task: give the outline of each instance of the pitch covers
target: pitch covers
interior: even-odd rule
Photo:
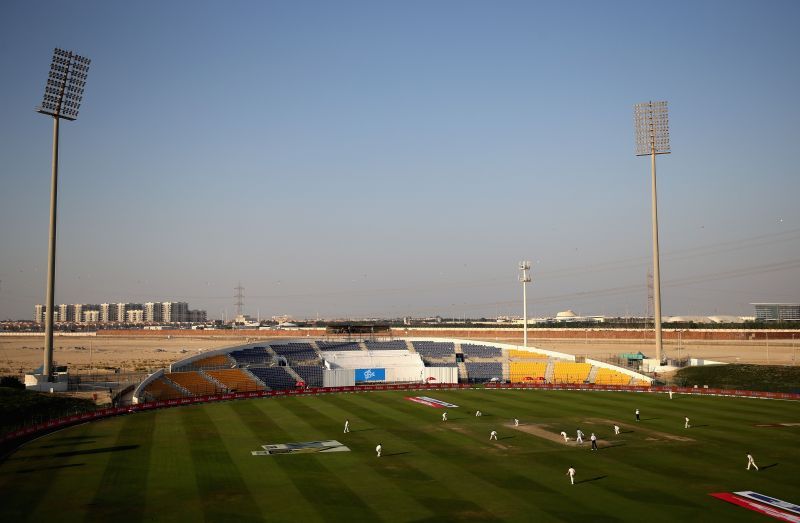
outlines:
[[[406,397],[405,399],[413,402],[425,405],[436,408],[457,408],[457,405],[433,398],[424,396],[419,397]]]
[[[270,444],[262,445],[263,451],[252,451],[252,456],[264,456],[284,454],[318,453],[339,452],[346,452],[351,450],[348,447],[335,440],[326,440],[322,441],[296,442],[288,443]]]

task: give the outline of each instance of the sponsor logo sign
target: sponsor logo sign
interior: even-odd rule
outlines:
[[[800,505],[785,501],[776,498],[751,491],[737,491],[735,494],[770,506],[800,515]]]
[[[385,374],[385,368],[371,368],[367,369],[355,369],[355,382],[374,381],[383,381],[386,379]]]
[[[254,456],[267,456],[285,454],[327,453],[332,452],[346,452],[351,450],[348,447],[335,440],[326,440],[322,441],[296,442],[288,443],[270,444],[262,445],[263,450],[250,452]]]
[[[407,397],[404,399],[417,403],[426,405],[431,407],[438,408],[457,408],[457,405],[433,398],[425,396],[420,397]]]
[[[766,505],[753,501],[749,499],[737,496],[731,493],[724,492],[722,493],[711,493],[710,495],[717,498],[742,507],[755,512],[772,517],[781,521],[792,523],[800,523],[800,517]]]

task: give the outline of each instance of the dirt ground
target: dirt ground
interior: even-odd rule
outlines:
[[[72,371],[107,370],[119,368],[123,371],[146,371],[163,367],[184,358],[207,350],[244,344],[257,339],[240,336],[210,335],[188,336],[150,335],[144,336],[56,336],[54,340],[54,359],[57,364],[69,366]],[[800,338],[795,345],[792,340],[770,341],[695,341],[678,344],[671,341],[663,345],[666,357],[675,358],[691,357],[731,363],[747,363],[781,365],[793,365],[799,363],[797,352]],[[602,359],[625,352],[642,352],[648,356],[654,354],[653,341],[620,340],[540,339],[534,337],[529,340],[529,345],[545,349]],[[0,374],[20,375],[42,365],[44,341],[42,334],[32,336],[0,336]],[[475,340],[521,343],[518,337],[501,338],[483,337],[476,331],[466,335]]]

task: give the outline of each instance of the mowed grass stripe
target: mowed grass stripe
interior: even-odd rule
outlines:
[[[361,514],[365,520],[377,521],[381,519],[348,485],[334,476],[322,460],[336,457],[336,453],[320,456],[313,454],[297,454],[263,457],[253,457],[254,460],[270,460],[277,466],[283,469],[302,498],[291,502],[281,502],[274,507],[279,511],[274,515],[281,519],[294,519],[296,511],[292,507],[303,507],[315,510],[315,518],[322,521],[338,521],[354,514]],[[292,398],[242,402],[236,405],[236,411],[244,425],[250,427],[251,433],[259,437],[262,444],[285,443],[319,439],[305,428],[295,426],[293,417],[283,404],[293,403]]]
[[[280,406],[286,406],[289,414],[294,417],[294,425],[305,426],[309,434],[316,434],[319,439],[335,439],[349,446],[351,453],[330,456],[328,469],[344,483],[348,484],[357,495],[378,514],[391,513],[393,518],[408,520],[417,520],[432,517],[432,512],[401,490],[395,490],[393,482],[379,473],[387,464],[387,460],[402,459],[402,456],[394,456],[390,453],[385,453],[379,460],[374,450],[376,443],[354,433],[342,434],[338,421],[334,421],[327,409],[319,410],[312,407],[312,404],[321,405],[317,398],[292,398],[291,401],[280,402]],[[393,492],[391,502],[392,508],[388,507],[386,496],[374,495],[378,491]],[[327,456],[320,456],[321,460]]]
[[[109,446],[116,438],[116,431],[109,431],[101,436],[95,436],[94,425],[85,424],[60,431],[27,444],[2,463],[0,478],[0,490],[3,494],[0,506],[0,520],[9,521],[45,520],[55,508],[56,513],[64,511],[65,504],[61,498],[61,492],[69,492],[67,505],[75,511],[75,519],[80,520],[82,507],[88,502],[100,477],[98,470],[103,470],[109,454],[82,455],[77,453]],[[53,496],[54,491],[59,495]]]
[[[423,414],[418,417],[404,411],[406,404],[433,412],[442,410],[408,402],[398,395],[383,393],[370,393],[343,400],[353,405],[353,410],[368,411],[371,419],[396,437],[401,450],[409,450],[416,458],[416,463],[429,475],[433,477],[442,485],[453,485],[469,500],[500,519],[507,519],[522,506],[526,506],[531,516],[542,515],[539,506],[531,500],[530,493],[538,491],[547,491],[548,487],[537,480],[535,472],[524,466],[520,467],[524,472],[508,469],[502,462],[502,458],[490,463],[488,469],[480,451],[475,453],[475,443],[452,429],[438,425],[443,423]],[[478,444],[490,451],[488,440]],[[519,468],[519,459],[511,462]]]
[[[220,434],[211,414],[217,414],[220,409],[197,406],[178,408],[180,419],[188,436],[187,441],[194,466],[194,477],[199,495],[197,502],[204,515],[206,521],[262,521],[260,515],[253,514],[256,504],[226,446],[226,442]]]
[[[111,452],[93,499],[87,508],[86,521],[142,521],[144,513],[144,502],[131,503],[131,495],[138,499],[140,493],[147,488],[146,484],[150,452],[152,448],[152,437],[156,421],[155,413],[143,413],[126,416],[117,422],[121,424],[114,447],[115,451]]]
[[[192,435],[180,421],[180,413],[176,409],[156,411],[152,413],[156,421],[152,439],[153,445],[151,452],[145,492],[145,520],[174,521],[203,521],[204,513],[197,501],[200,496],[195,480],[195,465],[188,442]]]

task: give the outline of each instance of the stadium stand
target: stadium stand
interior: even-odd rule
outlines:
[[[252,347],[231,352],[230,355],[240,366],[247,365],[262,365],[271,363],[272,357],[265,347]]]
[[[292,389],[296,388],[296,379],[287,371],[285,367],[277,366],[272,367],[258,367],[249,369],[252,373],[268,387],[273,390],[277,390]]]
[[[179,370],[183,371],[220,368],[230,368],[235,362],[225,354],[219,354],[211,356],[202,359],[196,360],[180,368]]]
[[[467,344],[462,344],[461,346],[462,352],[466,358],[474,358],[497,359],[502,357],[502,350],[497,347],[492,347],[483,345]]]
[[[405,340],[393,340],[389,341],[385,341],[381,342],[375,341],[369,341],[365,342],[366,350],[407,350],[407,346]]]
[[[426,367],[451,367],[456,366],[456,365],[455,361],[450,362],[444,361],[426,361],[423,359],[424,362]]]
[[[538,379],[546,377],[547,362],[524,362],[512,361],[509,366],[510,378],[511,382],[517,383],[521,382],[542,381]]]
[[[516,359],[546,359],[546,355],[526,351],[514,349],[509,349],[508,354],[509,358]]]
[[[586,363],[562,362],[556,362],[554,366],[553,383],[564,383],[581,384],[586,382],[593,365]]]
[[[277,355],[285,357],[289,365],[293,366],[297,364],[306,362],[319,361],[320,359],[318,354],[310,344],[302,343],[289,343],[285,345],[270,345]]]
[[[308,387],[323,387],[323,368],[320,366],[314,366],[302,365],[293,367],[293,369],[303,380]]]
[[[179,389],[177,385],[167,380],[163,377],[159,377],[147,385],[142,395],[147,401],[155,401],[177,399],[185,396],[185,393]]]
[[[503,373],[502,368],[502,363],[498,362],[465,362],[469,382],[482,382],[489,381],[494,378],[502,378]]]
[[[631,376],[622,372],[598,366],[593,383],[603,385],[628,385],[631,381]]]
[[[412,345],[417,353],[421,356],[426,365],[431,366],[431,364],[438,360],[451,364],[455,364],[455,345],[451,342],[413,341]]]
[[[231,392],[248,392],[261,390],[265,390],[264,385],[251,377],[252,376],[242,369],[220,369],[216,370],[208,370],[204,372],[219,382]]]
[[[318,341],[317,344],[321,351],[351,351],[362,350],[359,342],[338,342]]]
[[[163,376],[174,382],[191,393],[191,395],[200,395],[215,394],[223,391],[216,383],[206,378],[197,371],[191,371],[187,372],[178,372],[168,373]]]

